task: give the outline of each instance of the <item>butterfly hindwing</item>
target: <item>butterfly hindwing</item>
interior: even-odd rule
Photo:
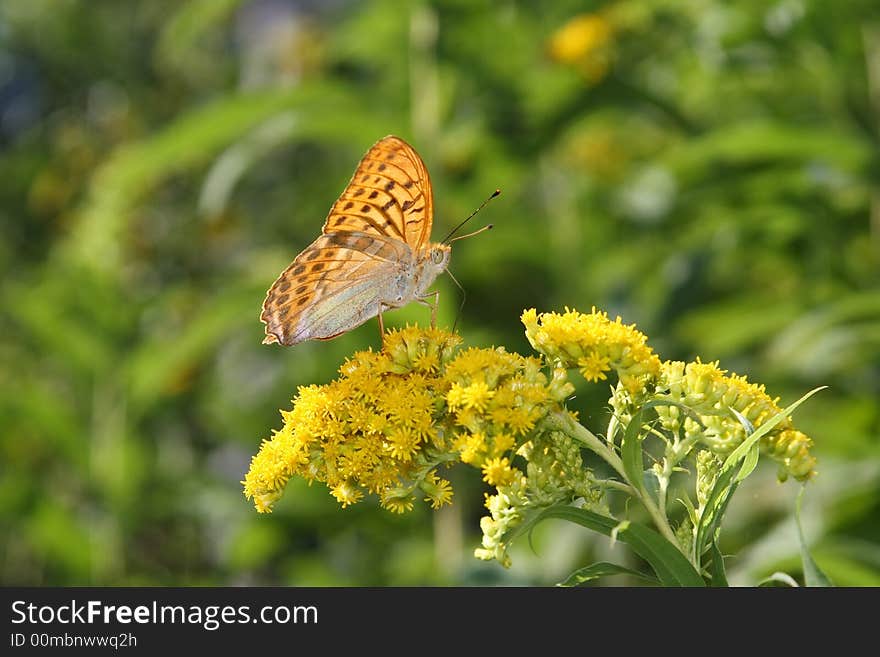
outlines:
[[[399,275],[412,261],[411,249],[403,242],[359,231],[342,231],[320,236],[285,269],[269,290],[263,305],[261,320],[267,325],[265,343],[295,344],[306,339],[328,338],[356,327],[378,313],[383,296],[392,295],[397,288]]]

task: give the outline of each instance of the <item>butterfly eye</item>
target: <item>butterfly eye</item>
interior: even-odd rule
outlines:
[[[433,263],[438,265],[442,263],[444,259],[444,254],[442,250],[434,248],[431,252],[431,259]]]

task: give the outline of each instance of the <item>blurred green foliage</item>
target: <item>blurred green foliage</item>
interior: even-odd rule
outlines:
[[[259,310],[266,289],[285,265],[318,234],[326,212],[368,146],[389,132],[404,136],[424,155],[435,185],[435,237],[469,213],[496,186],[505,192],[475,222],[496,224],[496,231],[455,245],[451,269],[469,293],[459,327],[467,342],[529,351],[518,318],[523,308],[600,307],[637,324],[664,358],[702,357],[763,383],[786,404],[819,384],[831,387],[799,410],[798,426],[815,439],[820,474],[807,491],[803,522],[817,561],[837,584],[880,585],[880,9],[875,0],[584,2],[214,0],[121,2],[10,0],[0,4],[0,368],[0,581],[5,584],[267,584],[330,585],[549,583],[612,549],[606,539],[551,522],[536,533],[537,558],[523,545],[510,571],[474,560],[483,488],[475,473],[452,471],[457,500],[451,510],[393,516],[368,501],[342,511],[321,487],[292,483],[274,515],[259,517],[242,495],[239,479],[299,385],[328,380],[347,354],[379,342],[374,321],[334,341],[284,348],[263,346]],[[763,466],[737,497],[724,535],[731,583],[751,584],[781,568],[799,576],[793,484],[776,485],[773,466]],[[598,386],[573,400],[584,418],[604,416],[608,394]],[[442,279],[440,324],[452,324],[458,307],[456,288]],[[390,324],[429,320],[425,309],[415,306],[388,314]]]

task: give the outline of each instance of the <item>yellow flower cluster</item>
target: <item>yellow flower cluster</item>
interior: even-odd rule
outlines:
[[[446,397],[448,413],[457,433],[453,445],[461,461],[481,469],[484,481],[496,489],[486,496],[486,506],[491,515],[481,518],[482,546],[474,552],[477,557],[509,564],[504,536],[521,521],[523,508],[538,503],[549,504],[562,499],[571,500],[574,491],[589,490],[590,473],[582,467],[579,448],[569,438],[559,434],[554,442],[536,430],[537,423],[575,390],[561,369],[555,367],[549,380],[543,370],[546,366],[542,359],[525,357],[500,349],[467,349],[446,367],[446,379],[451,384]],[[527,465],[525,473],[514,464],[514,455],[522,457]]]
[[[717,362],[704,363],[699,360],[689,363],[674,361],[664,361],[658,383],[658,392],[665,393],[672,399],[694,410],[699,416],[703,426],[687,416],[681,422],[681,413],[677,407],[658,407],[658,413],[665,428],[675,430],[680,424],[686,437],[695,437],[716,454],[727,455],[747,438],[745,427],[731,411],[736,410],[756,428],[772,418],[782,410],[777,404],[778,399],[772,399],[766,394],[764,386],[750,383],[745,376],[731,375],[719,368]],[[805,480],[813,477],[816,460],[809,452],[813,440],[793,428],[790,418],[786,418],[759,442],[762,450],[780,463],[780,480],[790,475],[799,480]]]
[[[538,314],[533,308],[524,312],[521,319],[526,329],[526,336],[533,347],[552,361],[565,368],[578,368],[583,376],[589,381],[605,380],[607,372],[614,370],[623,386],[634,396],[641,391],[659,374],[661,361],[646,344],[647,338],[632,325],[624,325],[619,317],[614,321],[609,320],[607,314],[593,308],[591,313],[585,314],[567,309],[562,315],[554,312]]]
[[[510,564],[506,535],[522,521],[524,511],[530,508],[570,502],[579,498],[595,509],[601,497],[601,489],[596,485],[591,471],[584,467],[579,446],[573,439],[560,431],[536,432],[516,452],[527,461],[527,473],[508,467],[506,458],[500,460],[494,459],[484,465],[485,480],[497,488],[493,494],[487,494],[485,505],[491,515],[482,518],[480,524],[483,535],[482,546],[475,551],[475,557],[486,560],[494,559],[506,566]]]
[[[453,446],[460,456],[461,461],[483,469],[486,477],[489,468],[495,471],[501,462],[517,445],[517,441],[533,429],[536,423],[552,407],[569,395],[573,389],[570,385],[555,378],[549,381],[543,371],[544,364],[540,358],[529,358],[508,352],[502,348],[492,349],[471,348],[460,353],[445,369],[445,379],[449,384],[446,401],[450,419],[455,428],[456,436]]]
[[[378,494],[384,507],[400,513],[412,508],[416,489],[420,489],[435,508],[450,503],[452,493],[449,482],[437,476],[436,467],[449,449],[443,426],[435,421],[435,415],[443,405],[449,385],[443,376],[443,368],[452,358],[461,338],[450,333],[434,329],[408,328],[386,334],[384,350],[378,353],[370,351],[358,352],[341,366],[339,379],[325,385],[301,387],[291,411],[282,411],[284,426],[260,447],[243,482],[246,496],[253,499],[258,512],[269,512],[289,479],[295,475],[325,483],[343,507],[358,502],[366,491]]]
[[[398,513],[412,509],[417,488],[435,508],[452,501],[451,484],[437,475],[438,465],[459,460],[482,470],[484,479],[493,486],[505,486],[522,474],[512,463],[514,451],[547,412],[573,391],[571,385],[558,376],[546,377],[541,358],[528,358],[499,349],[468,349],[455,354],[460,338],[446,331],[412,328],[387,333],[382,352],[358,352],[340,368],[340,378],[326,385],[301,387],[291,411],[282,411],[283,427],[261,446],[243,483],[247,497],[252,498],[258,511],[269,512],[292,475],[324,482],[343,507],[358,502],[365,493],[377,493],[383,506]]]

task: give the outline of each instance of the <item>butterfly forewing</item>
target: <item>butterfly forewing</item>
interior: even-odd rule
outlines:
[[[346,230],[373,232],[406,242],[416,254],[426,246],[430,236],[433,214],[431,185],[427,170],[419,155],[408,144],[396,137],[388,136],[376,143],[361,160],[350,182],[331,210],[323,229],[324,233]]]

